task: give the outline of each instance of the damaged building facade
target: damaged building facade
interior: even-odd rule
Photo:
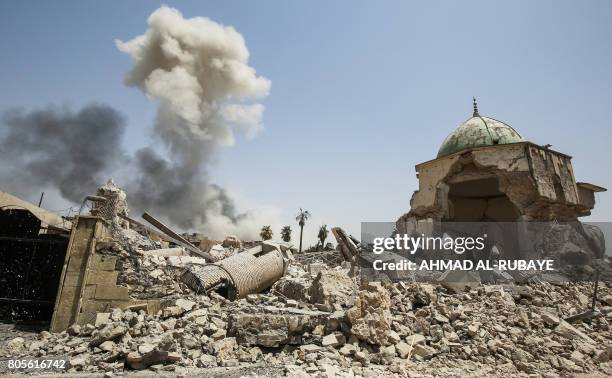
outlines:
[[[541,225],[547,223],[573,224],[589,252],[583,262],[590,262],[591,258],[602,258],[605,248],[602,232],[595,227],[581,224],[578,218],[590,215],[595,203],[595,193],[607,190],[594,184],[576,181],[570,156],[551,149],[549,145],[540,145],[527,141],[511,126],[496,119],[480,115],[474,98],[473,116],[461,124],[443,141],[436,158],[416,165],[419,188],[412,196],[410,203],[410,211],[399,218],[396,224],[397,232],[410,234],[425,232],[430,222],[485,222],[516,223],[516,233],[525,232],[530,222]],[[527,247],[514,245],[509,241],[505,241],[507,257],[524,258]]]

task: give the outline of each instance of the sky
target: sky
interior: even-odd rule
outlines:
[[[608,1],[436,1],[420,2],[398,1],[164,1],[52,1],[0,1],[0,111],[17,106],[28,110],[45,108],[52,104],[77,108],[92,102],[105,103],[119,110],[127,120],[125,147],[130,152],[149,144],[156,106],[139,91],[124,85],[123,79],[132,65],[130,58],[116,49],[114,39],[128,40],[144,32],[147,17],[163,3],[180,10],[185,17],[203,16],[235,28],[243,35],[250,53],[250,65],[272,82],[270,95],[264,99],[263,131],[252,140],[243,139],[217,156],[210,177],[237,197],[242,208],[270,206],[279,209],[283,223],[298,228],[294,218],[300,206],[313,214],[305,230],[307,240],[315,240],[318,225],[339,226],[358,236],[361,222],[394,221],[409,209],[410,196],[417,187],[414,165],[434,158],[443,139],[472,113],[472,95],[477,97],[481,115],[493,117],[511,125],[526,139],[572,156],[576,179],[611,188],[609,144],[612,140],[612,22],[612,3]],[[590,221],[609,221],[612,217],[612,200],[609,193],[600,193]]]

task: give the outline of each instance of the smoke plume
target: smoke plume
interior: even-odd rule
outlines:
[[[183,230],[198,231],[216,239],[232,233],[244,239],[257,239],[259,230],[265,224],[278,225],[276,212],[263,209],[238,214],[232,199],[224,189],[212,183],[207,174],[211,158],[223,148],[235,144],[235,133],[251,138],[260,130],[264,106],[256,102],[269,94],[270,81],[260,76],[248,64],[249,54],[242,36],[232,27],[224,26],[202,17],[185,19],[178,10],[163,6],[150,15],[146,33],[126,42],[116,41],[117,48],[131,57],[134,63],[125,80],[127,85],[137,87],[158,106],[152,134],[167,148],[161,153],[150,147],[144,148],[127,158],[121,147],[124,124],[122,117],[111,108],[100,105],[91,105],[76,113],[63,109],[53,109],[28,113],[13,111],[6,114],[0,133],[0,159],[11,164],[0,165],[0,177],[5,189],[18,193],[33,188],[37,191],[46,187],[56,187],[65,199],[78,203],[105,181],[119,162],[130,178],[117,182],[126,187],[129,205],[136,211],[149,211]]]
[[[121,140],[125,127],[123,118],[113,109],[105,105],[92,104],[75,113],[65,108],[51,108],[44,110],[29,112],[14,110],[4,113],[0,133],[0,159],[3,163],[0,172],[0,178],[5,189],[22,196],[40,191],[40,188],[51,187],[57,188],[64,198],[76,203],[81,202],[85,195],[93,193],[108,172],[125,158],[121,146]]]
[[[127,190],[131,200],[137,207],[149,209],[154,213],[163,215],[173,223],[189,229],[196,229],[217,238],[229,232],[244,237],[256,237],[257,229],[248,228],[259,215],[252,213],[237,215],[233,202],[224,190],[210,183],[207,170],[211,157],[221,148],[235,144],[234,132],[239,132],[250,138],[260,130],[264,106],[255,102],[269,94],[270,81],[260,76],[248,64],[249,54],[243,38],[234,28],[221,25],[203,17],[185,19],[178,10],[162,6],[148,18],[148,30],[143,34],[127,42],[117,41],[117,47],[133,59],[134,65],[126,77],[126,85],[137,87],[159,104],[154,127],[155,134],[168,148],[168,160],[148,147],[136,153],[137,177]]]

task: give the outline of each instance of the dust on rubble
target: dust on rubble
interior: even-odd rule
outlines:
[[[232,302],[216,294],[180,297],[158,314],[148,316],[144,311],[118,310],[100,314],[94,324],[74,325],[64,332],[52,334],[46,331],[35,333],[13,329],[3,333],[1,359],[20,357],[68,356],[72,372],[126,372],[145,369],[161,373],[197,373],[198,369],[224,367],[246,374],[262,375],[257,369],[263,367],[290,376],[378,375],[409,374],[414,376],[453,375],[462,371],[475,376],[530,374],[557,375],[610,373],[612,356],[610,314],[587,323],[570,324],[562,319],[580,311],[585,304],[585,285],[569,284],[558,286],[547,284],[519,286],[484,286],[459,294],[451,293],[441,287],[424,284],[391,284],[369,283],[356,293],[352,307],[335,304],[312,303],[312,297],[302,292],[294,299],[269,293],[249,295],[245,298]],[[295,269],[285,280],[301,279],[311,284],[316,278],[303,270]],[[612,287],[601,287],[601,306],[612,304]]]

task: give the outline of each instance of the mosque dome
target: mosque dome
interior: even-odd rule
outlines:
[[[438,151],[437,158],[443,157],[465,149],[478,147],[521,142],[525,141],[520,134],[509,125],[505,123],[495,119],[479,115],[476,102],[474,98],[474,111],[473,116],[461,124],[450,134],[446,138]]]

